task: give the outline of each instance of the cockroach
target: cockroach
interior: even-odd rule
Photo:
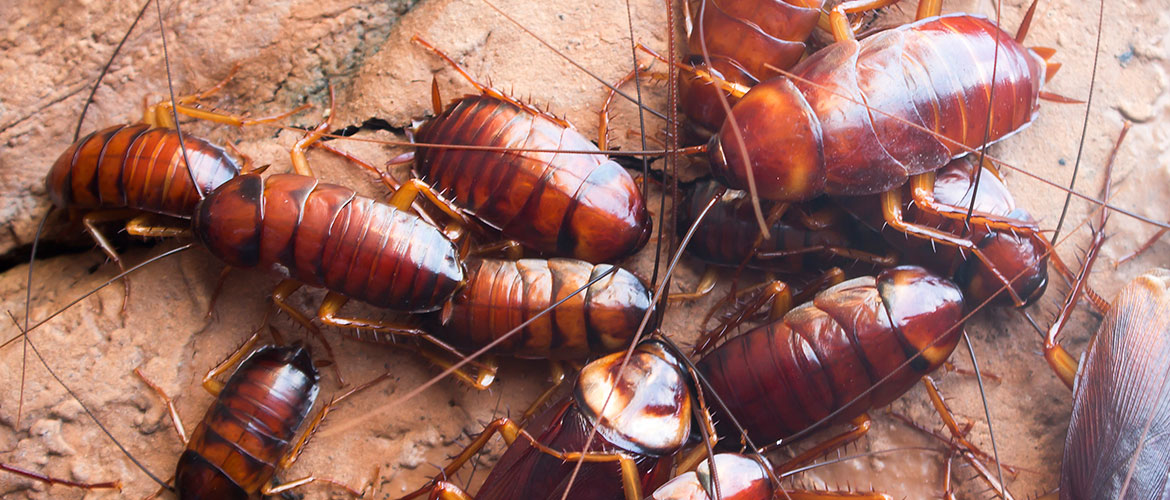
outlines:
[[[1170,429],[1170,394],[1165,389],[1170,375],[1165,367],[1170,357],[1170,320],[1166,313],[1170,308],[1170,270],[1154,269],[1141,275],[1122,289],[1082,358],[1073,387],[1073,409],[1065,444],[1060,481],[1060,499],[1117,498],[1164,498],[1169,494],[1170,448],[1164,441]]]
[[[1123,287],[1106,312],[1103,321],[1078,362],[1058,343],[1058,337],[1068,322],[1105,238],[1103,231],[1108,213],[1103,213],[1091,244],[1085,256],[1082,270],[1045,338],[1044,355],[1056,374],[1073,392],[1072,414],[1066,438],[1060,477],[1059,498],[1063,500],[1097,498],[1164,498],[1170,495],[1170,448],[1164,441],[1170,429],[1170,392],[1166,391],[1170,372],[1165,366],[1170,354],[1170,270],[1155,268],[1139,276]],[[1103,197],[1108,198],[1109,184],[1107,179]]]
[[[664,485],[671,460],[690,439],[692,423],[710,432],[711,423],[702,400],[693,395],[694,388],[688,367],[676,351],[667,347],[662,339],[652,338],[636,345],[627,361],[625,352],[614,353],[589,363],[578,375],[573,392],[545,410],[523,428],[509,418],[496,419],[429,484],[401,498],[406,500],[430,493],[431,498],[459,499],[472,498],[446,479],[477,453],[498,432],[509,445],[474,497],[479,500],[500,498],[641,499],[643,490],[656,487],[654,495],[646,498],[680,498],[657,495],[681,491],[680,483],[693,483],[693,472]],[[739,495],[758,494],[771,490],[774,477],[756,461],[739,455],[715,455],[720,474],[726,474],[724,496],[739,490]],[[846,498],[887,500],[891,497],[879,494],[850,494]],[[579,472],[573,473],[577,460],[585,461]],[[594,426],[598,434],[595,439],[588,438]],[[766,498],[762,497],[723,496],[723,498]],[[702,463],[698,474],[705,473]],[[695,451],[705,453],[701,446]]]
[[[600,281],[589,284],[613,266],[595,265],[575,259],[522,259],[517,261],[481,259],[468,263],[467,285],[454,296],[445,310],[429,319],[443,340],[461,348],[479,348],[498,338],[563,298],[576,294],[568,301],[560,304],[545,317],[527,326],[506,342],[495,347],[493,351],[519,357],[551,359],[583,359],[593,355],[609,353],[628,345],[642,317],[651,307],[649,289],[634,275],[621,267]]]
[[[251,351],[259,338],[258,331],[239,349],[205,376],[203,386],[216,397],[193,433],[188,437],[169,397],[139,370],[134,372],[161,396],[170,409],[176,430],[185,444],[185,450],[178,461],[174,478],[174,490],[180,499],[245,499],[277,494],[315,482],[326,482],[345,488],[356,497],[362,494],[337,481],[311,476],[279,484],[275,482],[276,473],[291,466],[331,409],[352,392],[330,401],[310,420],[309,415],[317,399],[320,378],[307,347],[300,343],[289,346],[264,346]],[[214,379],[239,364],[225,384]]]
[[[852,223],[850,216],[824,198],[793,206],[768,205],[769,237],[764,239],[753,217],[750,201],[743,191],[727,191],[706,216],[687,249],[689,253],[706,263],[728,267],[744,266],[789,274],[823,269],[860,260],[887,267],[894,266],[893,256],[874,254],[872,246],[862,244],[865,232]],[[679,211],[678,232],[685,233],[708,201],[722,188],[718,183],[708,181],[697,184],[686,196]]]
[[[960,252],[951,247],[939,248],[924,240],[908,239],[900,232],[886,226],[881,213],[881,202],[877,196],[837,197],[841,205],[873,230],[881,232],[887,243],[902,250],[902,263],[924,266],[937,273],[953,277],[963,289],[965,298],[975,305],[991,299],[1006,303],[1010,302],[1009,294],[999,294],[1001,286],[983,261],[963,259]],[[1049,252],[1047,242],[1034,233],[1018,233],[973,224],[967,237],[986,255],[993,266],[1006,276],[1012,277],[1012,285],[1015,295],[1024,299],[1024,305],[1033,303],[1043,295],[1048,281],[1048,260],[1059,257]],[[953,161],[936,173],[933,196],[939,202],[955,206],[972,206],[974,211],[1025,221],[1034,220],[1028,212],[1016,206],[1014,199],[995,170],[984,167],[981,176],[967,157]],[[903,208],[906,220],[913,223],[937,228],[948,233],[961,234],[965,229],[962,221],[944,218],[908,203]],[[1058,268],[1065,269],[1062,263]]]
[[[971,252],[987,264],[1000,283],[1011,284],[970,239],[905,220],[901,187],[909,181],[913,199],[918,208],[952,219],[967,220],[968,210],[933,199],[935,171],[975,148],[1004,139],[1029,125],[1036,115],[1042,86],[1060,66],[1047,61],[1053,51],[1028,49],[985,18],[960,14],[939,16],[939,3],[924,2],[917,21],[856,41],[839,5],[829,16],[836,42],[801,62],[787,76],[775,78],[744,91],[719,132],[707,144],[713,174],[721,183],[773,201],[804,201],[821,194],[849,196],[881,193],[883,214],[888,224],[901,232]],[[977,213],[970,220],[998,228],[1030,232],[1035,228],[1026,222]],[[1016,305],[1025,302],[1009,290]],[[968,68],[996,68],[991,73]]]
[[[464,145],[512,148],[516,151],[463,150],[438,147],[421,148],[413,154],[416,172],[437,190],[448,193],[455,203],[466,208],[479,220],[501,231],[502,235],[545,254],[577,258],[595,263],[607,262],[633,254],[650,239],[651,220],[640,191],[630,175],[566,122],[477,82],[450,57],[415,36],[413,40],[435,51],[482,93],[463,97],[442,109],[437,85],[432,87],[436,117],[426,120],[414,132],[415,140],[432,145]],[[572,154],[526,151],[531,150],[571,150]],[[597,154],[577,154],[592,151]]]
[[[727,405],[729,411],[755,441],[769,443],[780,441],[817,424],[853,422],[855,428],[832,442],[858,437],[870,427],[865,410],[882,406],[901,395],[926,374],[942,365],[958,342],[964,309],[962,293],[956,285],[919,267],[901,266],[867,277],[846,281],[821,292],[811,302],[795,307],[780,320],[749,331],[730,340],[706,354],[697,362],[697,368]],[[832,420],[819,422],[834,413]],[[825,448],[818,446],[812,456]]]
[[[641,500],[643,489],[656,487],[669,461],[664,459],[678,452],[689,439],[692,422],[692,389],[683,362],[657,339],[651,339],[638,344],[627,361],[623,351],[590,362],[579,374],[572,392],[538,415],[523,429],[510,418],[497,418],[433,482],[406,496],[405,500],[427,494],[442,495],[446,498],[468,498],[457,487],[440,479],[451,475],[484,446],[495,433],[501,433],[509,446],[475,495],[476,499],[561,498],[565,494],[577,460],[583,458],[585,462],[575,479],[581,483],[567,493],[570,499],[587,498]],[[590,441],[588,436],[595,425],[599,435]],[[622,365],[626,371],[619,375]]]

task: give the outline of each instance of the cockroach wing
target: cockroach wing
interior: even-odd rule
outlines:
[[[1167,482],[1170,469],[1170,312],[1170,270],[1156,269],[1144,274],[1127,285],[1120,293],[1081,362],[1074,390],[1073,411],[1065,446],[1060,489],[1062,499],[1170,499]]]

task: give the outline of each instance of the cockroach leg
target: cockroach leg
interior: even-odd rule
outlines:
[[[119,254],[106,237],[97,226],[106,222],[124,220],[137,212],[133,210],[114,209],[110,210],[98,210],[85,213],[82,217],[82,222],[85,229],[103,252],[119,267],[120,271],[125,272],[126,268]],[[124,295],[120,312],[125,315],[131,291],[131,285],[128,277],[123,277]]]
[[[189,442],[189,436],[175,406],[173,401],[162,388],[148,378],[142,371],[140,366],[133,370],[134,374],[138,376],[141,380],[159,396],[167,406],[169,415],[172,421],[173,426],[182,444],[185,445]]]
[[[776,469],[782,472],[792,470],[809,463],[832,450],[842,447],[861,438],[870,430],[872,424],[869,415],[864,413],[850,421],[851,428],[823,442],[818,444],[787,461]]]

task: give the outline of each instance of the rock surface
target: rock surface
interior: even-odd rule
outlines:
[[[236,2],[165,3],[162,8],[176,93],[206,88],[240,64],[241,70],[212,105],[219,109],[262,117],[309,102],[317,107],[290,120],[296,127],[319,123],[329,82],[337,86],[336,128],[384,122],[389,130],[361,130],[359,138],[404,140],[397,131],[430,112],[432,76],[448,99],[474,90],[435,56],[409,40],[416,33],[462,62],[474,76],[566,117],[592,138],[604,88],[478,0],[425,0],[420,3],[344,0]],[[204,373],[234,350],[262,320],[275,279],[254,270],[230,273],[212,319],[203,317],[221,265],[200,249],[157,263],[135,276],[125,318],[120,315],[121,287],[112,285],[33,333],[33,342],[54,370],[135,457],[164,480],[169,477],[182,447],[158,398],[131,371],[137,367],[175,398],[179,414],[191,430],[212,399],[199,385]],[[391,380],[351,400],[335,411],[285,479],[314,474],[371,490],[367,498],[393,498],[420,485],[494,416],[522,411],[546,384],[544,363],[504,361],[499,381],[490,392],[477,392],[446,379],[405,403],[397,399],[438,372],[404,351],[365,345],[329,333],[346,381],[358,383],[390,370]],[[48,167],[69,142],[87,89],[140,7],[133,2],[25,1],[0,9],[3,22],[0,112],[0,221],[0,253],[22,258],[47,202],[42,185]],[[1137,121],[1118,158],[1114,204],[1156,220],[1170,220],[1170,91],[1170,15],[1147,0],[1107,3],[1097,75],[1076,191],[1096,194],[1104,163],[1124,119]],[[140,498],[158,489],[112,443],[30,352],[20,422],[16,422],[23,350],[18,343],[0,350],[0,461],[75,481],[123,480],[123,492],[82,492],[0,475],[0,498]],[[1055,488],[1071,398],[1040,358],[1037,336],[1014,310],[982,312],[967,328],[983,369],[1000,377],[985,385],[1000,458],[1020,470],[1007,484],[1018,499]],[[1051,229],[1060,216],[1064,192],[1030,176],[1066,186],[1072,176],[1086,106],[1044,102],[1037,123],[990,152],[1024,171],[1006,170],[1017,201]],[[631,68],[625,3],[507,0],[495,4],[606,81],[615,81]],[[157,15],[152,5],[99,88],[81,132],[136,119],[142,96],[167,94]],[[1097,23],[1096,6],[1069,0],[1044,2],[1029,35],[1029,44],[1054,47],[1063,66],[1048,89],[1081,100],[1088,98]],[[900,498],[938,498],[945,456],[938,452],[903,451],[852,461],[796,479],[800,485],[872,487]],[[117,272],[97,250],[37,261],[31,317],[43,317]],[[1109,222],[1110,240],[1090,282],[1106,298],[1147,267],[1170,264],[1170,238],[1137,260],[1113,269],[1113,263],[1157,232],[1155,228],[1118,213]],[[288,170],[287,151],[300,133],[263,126],[239,130],[192,123],[186,130],[235,147],[276,171]],[[976,424],[971,438],[985,450],[992,449],[986,419],[974,378],[950,373],[940,381],[953,411]],[[881,411],[874,411],[875,429],[859,446],[863,451],[915,446],[942,449]],[[639,0],[631,2],[635,39],[659,50],[667,44],[662,2]],[[384,191],[361,171],[315,151],[310,156],[320,177],[378,196]],[[1074,199],[1058,251],[1069,264],[1077,263],[1086,238],[1087,203]],[[671,306],[662,330],[686,344],[711,301]],[[24,309],[27,266],[19,264],[0,275],[0,307],[19,315]],[[916,388],[891,406],[931,429],[941,428],[922,390]],[[613,139],[624,149],[639,149],[635,108],[622,103]],[[377,166],[408,149],[348,140],[337,143]],[[1078,354],[1099,318],[1080,311],[1065,344]],[[1047,295],[1029,314],[1046,324],[1067,287],[1056,278]],[[678,289],[693,287],[703,267],[685,257],[673,284]],[[960,498],[978,498],[984,487],[966,471],[959,473]],[[1027,2],[1012,0],[1003,4],[1003,25],[1016,27]],[[946,4],[947,11],[993,12],[991,3],[968,0]],[[124,254],[133,263],[176,245],[166,241],[152,248],[135,247]],[[346,498],[340,490],[314,485],[299,491],[308,498]],[[629,264],[645,277],[652,274],[653,254],[646,250]],[[293,301],[306,311],[316,310],[320,292],[298,292]],[[666,109],[663,87],[644,86],[651,107]],[[282,314],[274,322],[291,338],[305,334]],[[475,481],[503,448],[497,444],[482,459]],[[325,369],[323,395],[333,394],[338,381]],[[907,18],[909,6],[885,14],[882,23]],[[962,347],[951,361],[971,367]],[[646,118],[652,137],[662,122]],[[0,329],[5,340],[17,332],[10,326]],[[351,305],[352,310],[377,316],[382,313]]]

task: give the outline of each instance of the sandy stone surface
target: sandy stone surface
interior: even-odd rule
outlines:
[[[163,12],[176,93],[208,87],[240,64],[240,73],[211,104],[222,110],[262,116],[310,102],[316,107],[287,121],[297,127],[320,122],[329,82],[339,91],[334,128],[367,124],[356,136],[376,140],[403,140],[401,129],[430,112],[432,76],[448,100],[473,90],[457,74],[409,39],[416,33],[461,61],[474,76],[566,117],[592,138],[604,88],[477,0],[424,0],[418,4],[348,0],[164,3]],[[152,265],[135,277],[126,316],[119,315],[122,290],[116,285],[99,292],[35,332],[31,339],[52,368],[129,452],[163,480],[170,476],[182,447],[157,396],[131,373],[136,366],[174,398],[179,414],[191,430],[213,399],[199,386],[204,373],[230,353],[262,320],[275,279],[259,271],[233,271],[210,320],[204,316],[221,264],[200,249]],[[547,370],[542,362],[504,360],[498,383],[484,393],[444,379],[407,402],[400,398],[438,372],[409,353],[347,341],[329,331],[346,381],[357,383],[389,370],[392,379],[337,408],[285,479],[315,474],[368,490],[367,498],[394,498],[420,485],[493,417],[522,411],[546,384]],[[93,80],[141,5],[77,0],[12,3],[2,8],[0,123],[0,253],[25,259],[36,223],[48,205],[42,183],[49,166],[71,140],[79,108]],[[1155,220],[1170,220],[1165,200],[1170,186],[1169,16],[1164,0],[1108,2],[1076,191],[1096,194],[1106,156],[1125,119],[1135,121],[1116,166],[1116,206]],[[0,475],[0,498],[143,498],[158,487],[124,456],[30,353],[23,408],[16,421],[22,351],[19,343],[0,350],[0,462],[76,481],[122,480],[124,490],[83,492]],[[999,457],[1019,471],[1007,481],[1015,498],[1033,497],[1056,487],[1071,397],[1042,361],[1037,335],[1014,310],[983,311],[966,326],[982,369],[1000,378],[986,384],[986,394]],[[842,454],[925,446],[858,459],[794,478],[795,484],[813,487],[877,489],[898,498],[936,498],[941,494],[945,457],[941,446],[877,409],[873,432]],[[1007,163],[1008,182],[1019,202],[1050,230],[1059,218],[1066,185],[1079,150],[1086,105],[1045,103],[1035,124],[990,152]],[[613,82],[631,68],[625,3],[503,0],[495,4],[602,79]],[[167,93],[158,20],[153,5],[116,60],[82,127],[82,133],[137,118],[142,97]],[[1056,49],[1063,67],[1048,89],[1083,101],[1089,97],[1098,7],[1069,0],[1044,1],[1027,42]],[[60,220],[47,246],[69,254],[37,262],[31,317],[41,318],[112,276],[117,269],[80,237],[78,228]],[[1142,257],[1115,269],[1114,263],[1157,231],[1155,227],[1118,213],[1108,224],[1109,239],[1090,283],[1106,298],[1147,267],[1170,265],[1170,238]],[[287,151],[300,133],[269,127],[243,129],[192,123],[186,130],[235,147],[276,171],[289,170]],[[960,420],[975,422],[971,440],[990,451],[989,425],[973,377],[947,373],[939,383]],[[666,47],[666,18],[661,1],[632,1],[633,37],[658,50]],[[310,156],[319,176],[375,196],[384,193],[369,175],[315,151]],[[1083,251],[1089,203],[1075,200],[1057,252],[1074,265]],[[670,307],[661,330],[685,345],[710,301]],[[18,264],[0,275],[0,309],[23,312],[27,266]],[[919,387],[891,405],[931,429],[942,428]],[[379,143],[350,141],[336,143],[378,166],[408,149]],[[636,109],[623,103],[613,145],[637,149]],[[1078,354],[1100,318],[1078,311],[1065,345]],[[1030,315],[1046,325],[1068,287],[1058,278]],[[987,498],[972,469],[959,467],[955,475],[960,498]],[[476,484],[503,448],[495,443],[457,482]],[[701,265],[684,257],[673,285],[689,289],[702,271]],[[1003,5],[1003,24],[1015,30],[1027,2],[1012,0]],[[990,1],[948,1],[947,11],[995,12]],[[151,248],[136,246],[124,253],[132,263],[178,245],[165,241]],[[645,277],[653,274],[653,251],[646,251],[626,263]],[[346,498],[345,493],[324,485],[297,490],[307,498]],[[321,292],[298,292],[293,303],[315,311]],[[666,109],[662,86],[646,86],[649,106]],[[305,333],[281,314],[274,321],[289,337]],[[325,397],[339,388],[331,370],[322,371]],[[905,19],[912,8],[885,13],[881,23]],[[951,359],[962,368],[971,366],[964,346]],[[663,122],[647,118],[648,134],[659,135]],[[378,317],[384,313],[355,305],[346,310]],[[17,332],[11,325],[0,329],[5,340]]]

